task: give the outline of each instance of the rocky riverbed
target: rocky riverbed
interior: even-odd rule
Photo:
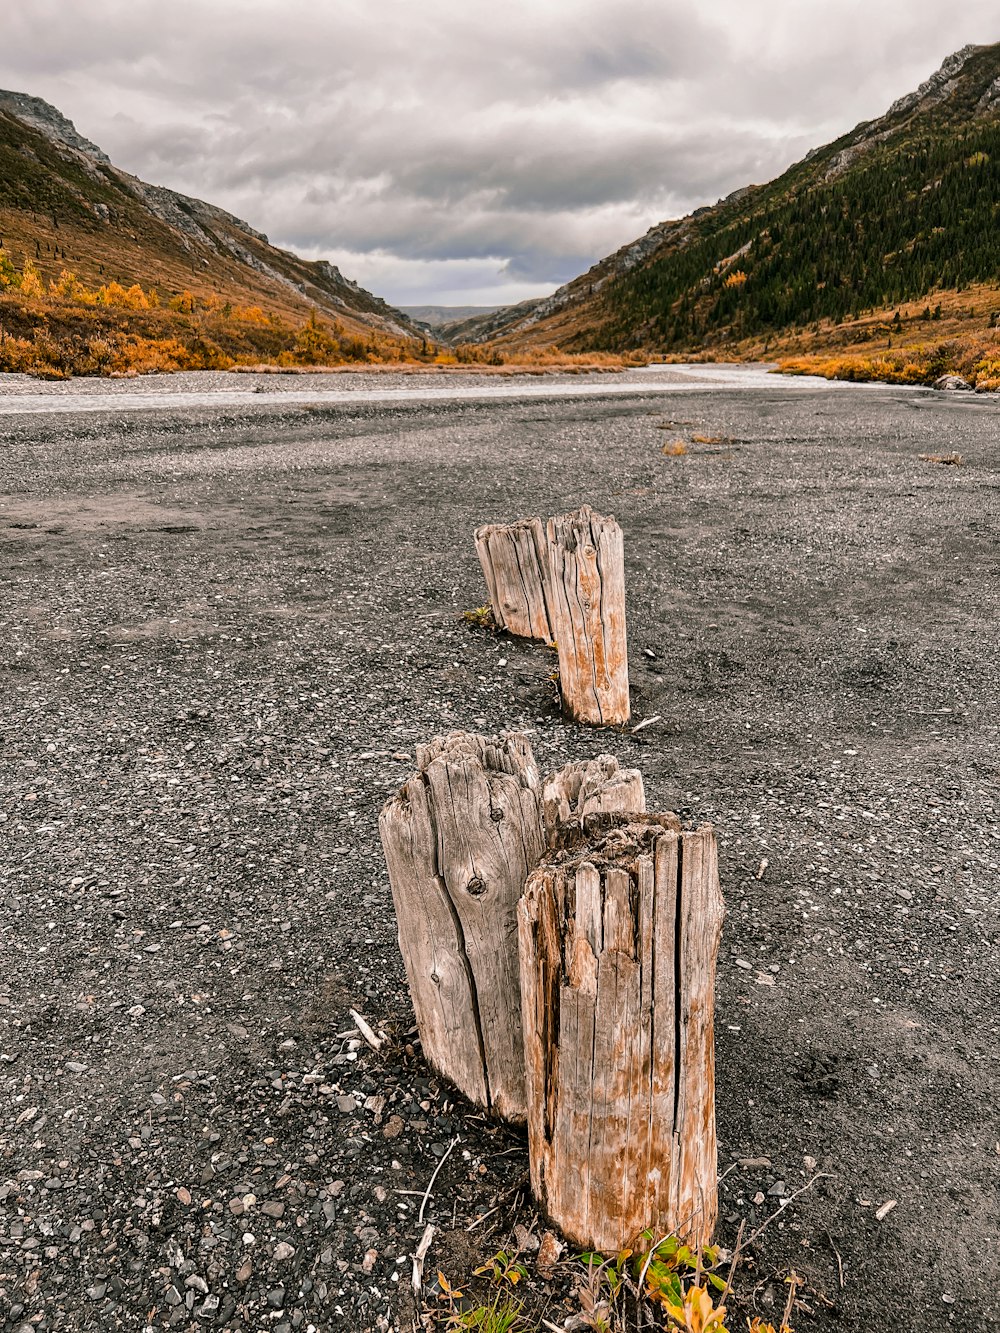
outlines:
[[[737,1274],[734,1308],[779,1320],[791,1271],[804,1279],[792,1324],[801,1331],[997,1327],[998,1236],[998,675],[1000,493],[996,402],[959,395],[775,381],[711,383],[695,374],[667,395],[639,376],[594,377],[568,396],[384,397],[421,381],[378,376],[347,401],[288,399],[274,377],[242,377],[237,402],[211,398],[220,377],[199,377],[196,402],[81,405],[95,387],[0,385],[0,672],[0,1326],[4,1331],[105,1329],[380,1330],[411,1328],[410,1257],[428,1222],[437,1228],[425,1271],[464,1284],[491,1253],[524,1245],[529,1305],[560,1327],[573,1309],[571,1260],[549,1282],[535,1272],[524,1135],[474,1114],[424,1066],[408,1003],[376,823],[380,806],[410,769],[415,742],[453,727],[526,731],[543,768],[610,750],[645,773],[651,805],[717,824],[728,915],[718,978],[717,1051],[723,1244],[769,1220]],[[490,636],[460,618],[486,598],[470,535],[479,522],[569,509],[585,501],[617,515],[625,531],[633,703],[640,732],[594,732],[560,720],[545,651]],[[352,1009],[386,1038],[377,1052],[365,1042]],[[25,412],[23,398],[56,388],[59,402]],[[939,466],[919,456],[955,454],[962,466]]]

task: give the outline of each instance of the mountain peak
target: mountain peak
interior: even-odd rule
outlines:
[[[13,91],[0,90],[0,111],[5,111],[41,133],[52,142],[72,149],[102,163],[110,165],[110,159],[100,148],[77,131],[75,125],[56,108],[41,98]]]
[[[1000,53],[1000,47],[990,47],[986,45],[968,44],[945,59],[940,67],[915,90],[896,100],[882,119],[886,120],[920,106],[931,106],[948,98],[958,85],[958,80],[971,58],[979,53],[992,49]]]

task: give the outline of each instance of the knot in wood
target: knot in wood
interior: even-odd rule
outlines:
[[[476,897],[480,896],[486,892],[487,886],[486,882],[482,879],[478,877],[474,877],[468,881],[466,888],[467,892],[472,896]]]

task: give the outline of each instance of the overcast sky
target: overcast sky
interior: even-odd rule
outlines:
[[[0,25],[0,86],[50,100],[126,170],[229,208],[280,245],[337,263],[346,274],[395,304],[499,304],[544,294],[664,218],[679,216],[746,183],[768,180],[808,150],[883,112],[963,44],[1000,41],[998,0],[963,0],[945,10],[934,0],[483,0],[10,0]]]

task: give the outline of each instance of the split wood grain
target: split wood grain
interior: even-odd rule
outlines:
[[[490,524],[479,527],[475,533],[476,548],[487,585],[493,614],[498,626],[517,636],[549,642],[553,639],[550,621],[548,583],[549,562],[545,530],[539,517],[532,517],[508,524]]]
[[[558,650],[560,685],[564,711],[576,721],[602,725],[623,724],[629,720],[630,712],[625,607],[624,550],[622,530],[614,518],[599,515],[588,506],[547,520],[551,625]]]
[[[634,1243],[644,1230],[678,1234],[692,1244],[708,1243],[717,1217],[717,1150],[715,1125],[713,1017],[716,961],[723,917],[714,833],[710,827],[682,833],[676,816],[599,815],[578,826],[564,825],[557,845],[531,875],[518,910],[531,1177],[534,1194],[552,1221],[576,1244],[611,1254]]]
[[[417,770],[381,811],[380,830],[398,922],[399,941],[424,1051],[431,1064],[474,1103],[504,1118],[524,1121],[526,1111],[517,940],[516,904],[544,846],[540,778],[528,741],[519,735],[490,738],[458,731],[417,748]]]
[[[644,813],[646,808],[644,784],[641,773],[635,769],[622,769],[616,757],[605,754],[594,759],[571,763],[546,777],[543,787],[543,809],[547,840],[552,846],[561,824],[571,821],[578,821],[597,813]]]

